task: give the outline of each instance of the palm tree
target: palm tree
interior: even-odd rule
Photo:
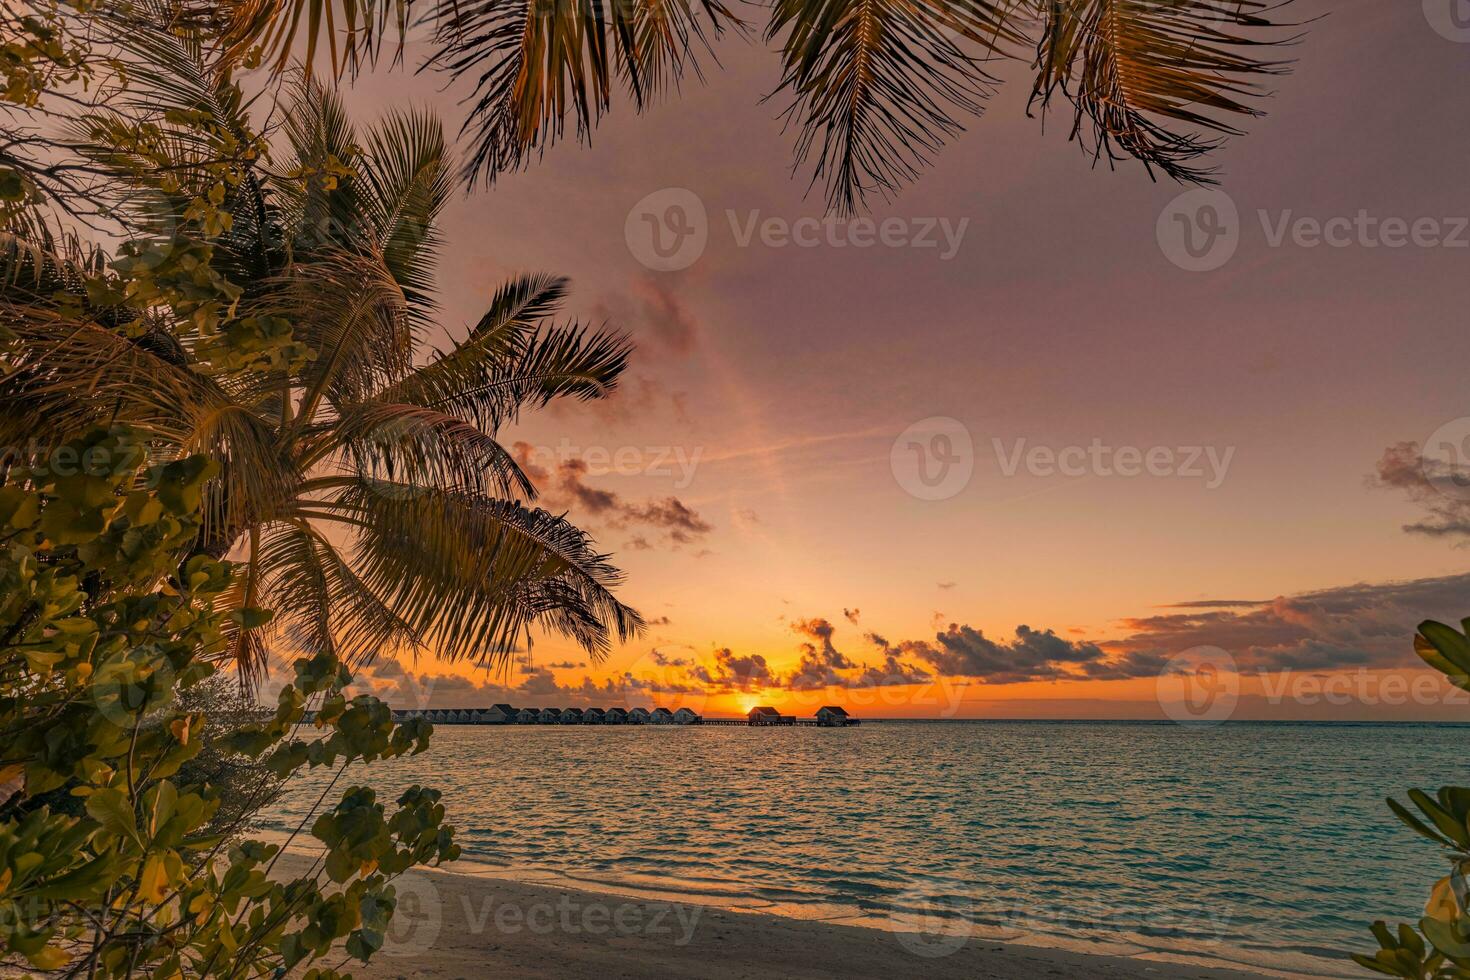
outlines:
[[[630,350],[625,336],[552,322],[568,285],[560,278],[528,274],[501,286],[480,320],[438,351],[426,339],[437,329],[433,275],[439,240],[434,223],[454,184],[440,124],[427,112],[393,113],[359,136],[334,94],[308,81],[294,87],[274,160],[265,156],[240,90],[202,62],[201,48],[170,32],[140,31],[126,42],[135,59],[127,101],[80,120],[75,139],[93,166],[108,169],[128,192],[115,206],[165,248],[127,247],[123,267],[135,271],[125,296],[94,255],[38,234],[7,234],[0,252],[0,336],[13,335],[0,384],[0,440],[44,448],[92,425],[124,421],[148,432],[160,457],[209,453],[222,467],[205,494],[203,551],[236,556],[245,567],[231,601],[238,611],[234,655],[247,680],[262,667],[266,635],[255,607],[274,609],[274,629],[303,646],[359,660],[396,645],[500,665],[540,627],[571,638],[595,655],[642,628],[640,616],[613,595],[621,576],[578,527],[530,504],[536,491],[496,434],[522,412],[559,398],[598,399],[614,389]],[[137,291],[138,282],[161,284],[157,295]],[[213,220],[215,235],[196,232]]]
[[[788,99],[785,115],[796,129],[796,163],[813,162],[813,181],[825,180],[830,210],[852,214],[873,192],[887,198],[917,176],[944,142],[962,129],[961,117],[980,114],[999,81],[991,67],[1008,60],[1028,60],[1035,74],[1030,103],[1044,114],[1059,99],[1071,105],[1071,134],[1098,160],[1138,159],[1148,171],[1189,183],[1214,183],[1215,170],[1202,159],[1226,136],[1241,133],[1232,119],[1260,114],[1253,102],[1269,93],[1262,83],[1288,68],[1261,51],[1289,41],[1276,14],[1292,0],[774,0],[764,38],[780,47],[785,72],[775,95]],[[357,71],[389,48],[398,59],[406,29],[435,35],[438,46],[421,66],[473,77],[476,89],[464,127],[475,143],[464,174],[472,182],[520,167],[561,136],[568,121],[584,137],[610,107],[618,77],[639,109],[700,68],[699,56],[728,28],[744,33],[746,24],[718,0],[331,0],[232,0],[207,7],[222,31],[221,56],[228,62],[262,49],[282,68],[304,38],[310,64],[318,47],[329,47],[334,71]]]

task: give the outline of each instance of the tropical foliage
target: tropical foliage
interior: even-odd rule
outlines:
[[[328,652],[300,660],[272,711],[256,722],[232,727],[215,740],[210,719],[177,700],[213,674],[212,658],[229,643],[225,623],[269,615],[257,609],[224,609],[235,568],[195,550],[202,499],[217,464],[199,456],[148,464],[148,433],[117,425],[61,445],[41,465],[12,467],[0,492],[0,722],[6,737],[0,776],[0,968],[65,972],[68,976],[277,976],[298,965],[320,980],[340,975],[312,964],[335,951],[366,961],[382,944],[396,905],[394,880],[411,866],[454,859],[458,852],[436,791],[413,786],[388,808],[367,787],[348,787],[310,827],[323,857],[297,878],[275,867],[279,847],[236,839],[239,825],[216,827],[226,786],[188,774],[203,750],[250,758],[285,782],[311,767],[335,768],[424,751],[431,730],[420,722],[395,725],[386,706],[369,696],[346,700],[340,692],[351,676]],[[318,705],[311,739],[299,737],[309,699]]]
[[[1450,873],[1433,884],[1424,914],[1416,924],[1399,923],[1395,929],[1380,919],[1371,928],[1380,948],[1372,954],[1353,954],[1355,962],[1377,973],[1414,980],[1465,980],[1470,977],[1470,864],[1470,787],[1444,786],[1432,794],[1413,788],[1407,794],[1411,807],[1391,798],[1386,802],[1393,813],[1417,834],[1435,844],[1449,863]],[[1470,690],[1470,619],[1465,619],[1461,630],[1435,621],[1422,622],[1414,639],[1414,649],[1427,664],[1444,674],[1458,689]]]
[[[1001,64],[1028,61],[1035,75],[1030,102],[1044,113],[1057,101],[1065,102],[1073,120],[1069,131],[1099,160],[1137,159],[1149,170],[1186,182],[1211,182],[1215,171],[1203,159],[1222,137],[1240,132],[1235,120],[1257,114],[1268,81],[1288,66],[1265,51],[1291,40],[1279,15],[1287,0],[775,0],[763,36],[781,51],[784,73],[776,92],[796,133],[795,155],[826,187],[829,207],[843,214],[860,207],[871,193],[889,196],[921,170],[967,116],[980,115],[997,84]],[[520,167],[562,135],[568,121],[585,137],[609,108],[620,86],[639,109],[700,70],[715,40],[728,29],[747,34],[748,23],[718,0],[381,0],[237,0],[216,6],[226,38],[225,59],[265,59],[281,68],[303,43],[310,55],[327,48],[334,71],[357,70],[390,49],[400,59],[409,35],[432,45],[418,65],[473,79],[474,93],[464,127],[475,143],[465,174],[472,182]]]
[[[552,399],[598,399],[614,389],[630,349],[622,335],[551,322],[566,291],[564,279],[530,274],[503,285],[477,323],[457,336],[437,321],[433,275],[440,243],[435,222],[452,189],[452,169],[439,123],[427,112],[392,113],[358,133],[334,93],[305,80],[291,86],[279,139],[267,139],[251,122],[255,107],[226,71],[205,64],[206,45],[177,7],[156,3],[151,20],[116,38],[128,84],[123,94],[73,117],[66,146],[94,172],[107,175],[98,197],[127,234],[114,255],[47,233],[43,219],[14,223],[0,242],[0,326],[10,338],[0,390],[0,441],[42,457],[76,432],[124,421],[147,433],[149,455],[163,460],[203,453],[219,467],[205,489],[198,550],[215,557],[238,554],[245,570],[222,602],[235,611],[270,604],[276,627],[301,648],[354,661],[395,645],[494,665],[530,642],[532,626],[569,636],[595,655],[641,628],[639,616],[613,595],[621,576],[574,524],[531,505],[536,491],[496,436],[502,427]],[[249,678],[263,663],[265,630],[245,617],[233,623],[232,655]],[[429,340],[452,335],[439,350]]]

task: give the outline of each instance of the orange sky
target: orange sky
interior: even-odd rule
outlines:
[[[1301,217],[1449,218],[1470,213],[1464,182],[1470,123],[1443,81],[1465,67],[1470,48],[1434,34],[1416,4],[1351,4],[1316,24],[1262,118],[1218,156],[1240,218],[1238,251],[1218,270],[1190,272],[1171,262],[1157,230],[1181,187],[1151,182],[1138,167],[1096,167],[1066,140],[1066,126],[1025,118],[1025,80],[1003,87],[988,116],[941,153],[931,173],[871,216],[911,231],[934,221],[966,229],[952,257],[939,248],[777,244],[741,235],[753,222],[821,217],[822,197],[789,177],[789,138],[760,97],[778,78],[777,61],[758,45],[722,44],[723,71],[641,116],[614,111],[588,148],[562,143],[529,168],[451,205],[441,280],[446,324],[470,323],[506,274],[544,269],[573,277],[572,315],[625,327],[640,346],[621,393],[606,405],[546,411],[501,435],[524,444],[547,504],[584,523],[629,574],[625,594],[652,622],[648,635],[597,664],[555,639],[537,642],[530,672],[496,677],[422,660],[414,670],[442,677],[434,703],[508,699],[550,704],[635,681],[664,689],[604,693],[733,714],[758,701],[807,712],[832,700],[872,716],[1159,717],[1158,678],[1172,656],[1203,645],[1224,649],[1242,670],[1357,677],[1349,703],[1258,700],[1259,679],[1246,677],[1238,717],[1470,717],[1433,692],[1407,704],[1386,704],[1356,672],[1414,667],[1409,639],[1418,620],[1470,614],[1461,534],[1406,533],[1430,505],[1413,473],[1387,487],[1370,479],[1390,445],[1419,442],[1465,414],[1467,248],[1273,245],[1270,228]],[[670,187],[689,190],[706,210],[704,251],[685,269],[653,270],[627,237],[637,203]],[[1069,472],[1011,462],[1038,448],[1054,455],[1095,445],[1138,452],[1208,450],[1229,463],[1214,474]],[[970,440],[963,487],[929,500],[896,461],[911,425],[947,418]],[[417,98],[458,121],[457,96],[425,78],[385,73],[360,80],[349,97],[359,114]],[[889,654],[928,682],[857,687]],[[771,683],[720,679],[721,650],[733,665],[762,657]],[[841,685],[803,690],[802,657]],[[835,624],[830,646],[811,631],[814,620]],[[1328,11],[1326,0],[1309,0],[1297,17]]]

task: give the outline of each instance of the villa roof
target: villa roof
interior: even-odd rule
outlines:
[[[846,717],[847,713],[842,707],[836,706],[825,706],[819,710],[819,714],[822,712],[828,712]]]
[[[779,713],[774,707],[768,706],[758,706],[751,709],[750,714],[754,715],[757,714],[764,716],[770,716],[779,717]]]

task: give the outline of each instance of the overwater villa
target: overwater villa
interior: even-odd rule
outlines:
[[[674,723],[673,713],[668,709],[664,707],[657,707],[650,713],[650,723],[657,725],[665,725]]]
[[[570,707],[563,710],[560,714],[560,724],[581,724],[584,720],[583,716],[584,714],[582,709],[574,707]]]
[[[507,704],[499,703],[480,713],[483,717],[483,723],[492,724],[511,724],[516,723],[519,714],[516,709]]]
[[[783,716],[772,706],[758,706],[751,709],[748,715],[748,723],[753,726],[791,725],[795,723],[795,718],[791,716]]]
[[[613,707],[606,710],[604,724],[615,725],[625,724],[629,723],[628,712],[626,709],[619,707]]]
[[[521,709],[517,712],[515,720],[517,724],[534,724],[538,722],[539,718],[539,710],[531,707],[526,707]]]
[[[651,715],[648,709],[640,706],[629,710],[627,720],[628,724],[643,725],[651,724]]]
[[[673,723],[683,725],[698,724],[702,722],[701,716],[687,707],[682,707],[673,713]]]
[[[606,713],[604,709],[597,707],[588,708],[584,713],[583,720],[583,724],[604,724],[606,719]]]
[[[538,723],[543,724],[556,724],[560,722],[561,718],[561,712],[555,708],[548,707],[541,709],[538,718]]]
[[[817,725],[824,727],[845,727],[852,722],[845,709],[839,706],[824,706],[818,710],[816,717]]]

